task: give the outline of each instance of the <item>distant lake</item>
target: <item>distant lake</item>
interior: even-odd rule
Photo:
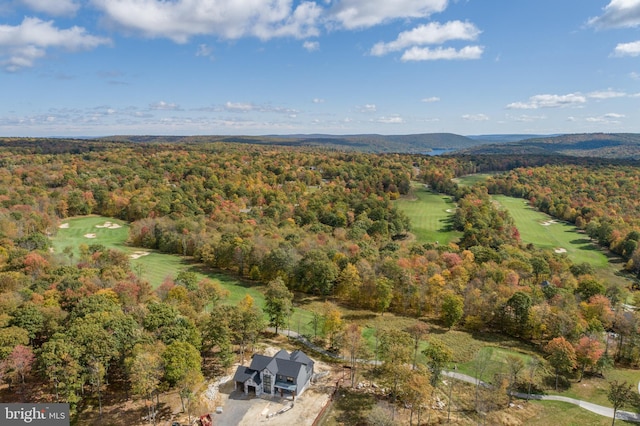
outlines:
[[[455,151],[455,149],[431,149],[433,150],[424,153],[425,155],[432,156],[437,156],[449,153]]]

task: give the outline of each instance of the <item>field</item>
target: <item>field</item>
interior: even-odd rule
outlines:
[[[606,252],[591,241],[588,236],[569,223],[555,220],[550,216],[531,207],[526,200],[500,195],[494,195],[493,200],[508,211],[513,218],[521,236],[522,242],[526,244],[530,243],[540,248],[550,249],[560,253],[565,253],[572,262],[577,264],[588,263],[592,265],[600,278],[610,282],[616,282],[622,285],[628,286],[629,282],[620,276],[620,267],[607,257]]]
[[[441,244],[447,244],[458,239],[462,234],[450,229],[450,221],[452,214],[456,207],[449,196],[434,193],[428,190],[421,184],[413,183],[411,197],[404,197],[396,202],[397,207],[405,213],[411,219],[411,230],[419,243],[434,242]]]
[[[590,239],[586,234],[582,233],[574,226],[565,222],[556,221],[551,217],[529,206],[528,202],[522,199],[499,195],[494,195],[493,199],[509,212],[513,218],[520,233],[522,242],[526,244],[531,243],[540,248],[555,250],[559,252],[566,252],[567,256],[575,263],[589,262],[595,268],[607,267],[608,259]]]
[[[477,174],[469,175],[458,178],[452,180],[460,186],[472,186],[479,182],[483,182],[489,177],[494,174],[488,173],[479,173]]]
[[[160,253],[154,251],[127,246],[126,241],[128,237],[128,226],[125,222],[114,219],[97,216],[71,218],[64,221],[52,241],[54,252],[69,257],[71,261],[79,259],[81,245],[100,244],[108,248],[120,250],[131,256],[130,264],[133,271],[140,277],[149,281],[153,288],[157,287],[168,278],[174,279],[180,270],[194,271],[200,279],[207,278],[217,281],[228,293],[225,303],[236,305],[248,294],[253,298],[259,307],[264,307],[264,299],[263,286],[259,284],[241,281],[220,273],[209,270],[180,256]],[[308,335],[312,333],[310,323],[312,316],[311,312],[301,307],[296,307],[290,319],[291,329]],[[303,299],[298,304],[303,305],[309,302]]]

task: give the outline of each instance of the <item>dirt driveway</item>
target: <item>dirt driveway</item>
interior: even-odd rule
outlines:
[[[243,392],[235,391],[233,382],[226,383],[220,390],[220,405],[224,411],[220,414],[212,413],[215,425],[226,426],[247,426],[266,423],[275,426],[311,426],[320,411],[328,401],[331,389],[327,381],[314,384],[295,400],[291,409],[281,414],[276,414],[281,410],[292,405],[292,400],[276,397],[260,398],[253,396],[246,396]]]

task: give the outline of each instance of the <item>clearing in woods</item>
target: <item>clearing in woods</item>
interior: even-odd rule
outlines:
[[[427,189],[423,184],[417,183],[413,183],[411,192],[409,196],[403,197],[396,202],[397,207],[407,215],[411,221],[411,232],[415,235],[416,239],[419,243],[432,243],[436,242],[447,245],[450,242],[454,242],[460,238],[462,234],[451,229],[451,220],[456,207],[450,196],[435,193]]]

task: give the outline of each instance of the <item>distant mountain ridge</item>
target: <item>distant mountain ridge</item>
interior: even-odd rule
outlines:
[[[455,153],[468,154],[480,154],[495,155],[499,154],[522,155],[561,155],[581,157],[593,157],[613,159],[640,159],[640,134],[622,133],[588,133],[584,134],[572,134],[526,139],[514,142],[495,144],[486,144],[463,149]]]
[[[27,152],[80,152],[104,149],[103,143],[160,143],[164,144],[181,143],[211,143],[215,142],[298,147],[314,147],[340,150],[379,153],[396,153],[486,155],[537,155],[587,157],[614,159],[640,160],[640,134],[630,133],[590,133],[541,136],[517,134],[464,136],[451,133],[426,133],[424,134],[392,135],[366,134],[346,135],[311,134],[253,136],[210,135],[200,136],[118,135],[94,138],[0,138],[0,146],[8,146]]]
[[[297,146],[319,147],[381,153],[427,153],[433,150],[454,150],[468,148],[482,143],[460,135],[449,133],[427,133],[423,134],[395,135],[364,134],[346,135],[311,134],[291,135],[243,136],[151,136],[147,135],[135,136],[114,136],[101,138],[102,140],[156,143],[171,143],[180,142],[191,143],[216,142],[243,143],[264,145]]]

